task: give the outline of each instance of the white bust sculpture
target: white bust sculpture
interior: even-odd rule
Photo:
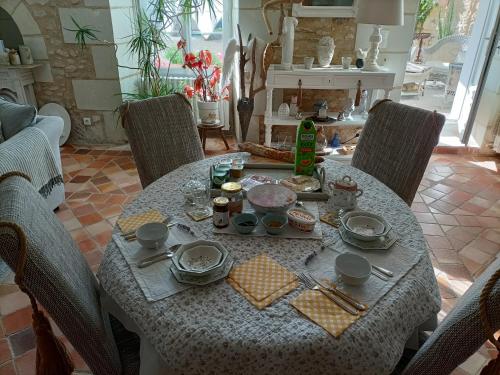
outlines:
[[[317,48],[318,60],[320,67],[328,67],[332,60],[334,53],[335,46],[334,39],[328,36],[325,36],[320,39]]]

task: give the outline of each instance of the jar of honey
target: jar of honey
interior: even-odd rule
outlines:
[[[229,201],[229,215],[231,216],[236,213],[241,213],[243,208],[243,198],[242,187],[240,183],[234,182],[226,182],[221,187],[222,193],[222,197],[226,197]]]

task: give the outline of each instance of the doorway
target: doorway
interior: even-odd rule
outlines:
[[[466,143],[473,147],[479,146],[473,137],[468,139],[463,135],[471,132],[466,130],[478,87],[481,74],[486,64],[487,51],[499,10],[497,0],[420,0],[414,39],[406,69],[402,92],[401,103],[429,110],[435,110],[445,115],[446,121],[442,131],[439,145],[444,146],[462,146]]]

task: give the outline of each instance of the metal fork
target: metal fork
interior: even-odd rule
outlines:
[[[335,284],[330,285],[332,286],[327,286],[323,283],[314,277],[312,274],[308,274],[309,278],[317,283],[317,285],[335,294],[351,305],[355,308],[359,310],[363,311],[367,310],[367,306],[359,302],[352,297],[338,289]]]
[[[308,289],[313,290],[320,291],[322,294],[335,303],[344,310],[352,315],[359,315],[358,311],[353,307],[344,301],[340,298],[330,293],[320,286],[318,285],[305,274],[305,273],[301,272],[297,275],[299,278]]]

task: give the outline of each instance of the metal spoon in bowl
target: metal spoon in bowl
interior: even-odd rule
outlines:
[[[168,248],[168,250],[164,252],[142,259],[137,265],[138,268],[144,268],[163,260],[172,258],[175,252],[182,244],[177,244]]]

